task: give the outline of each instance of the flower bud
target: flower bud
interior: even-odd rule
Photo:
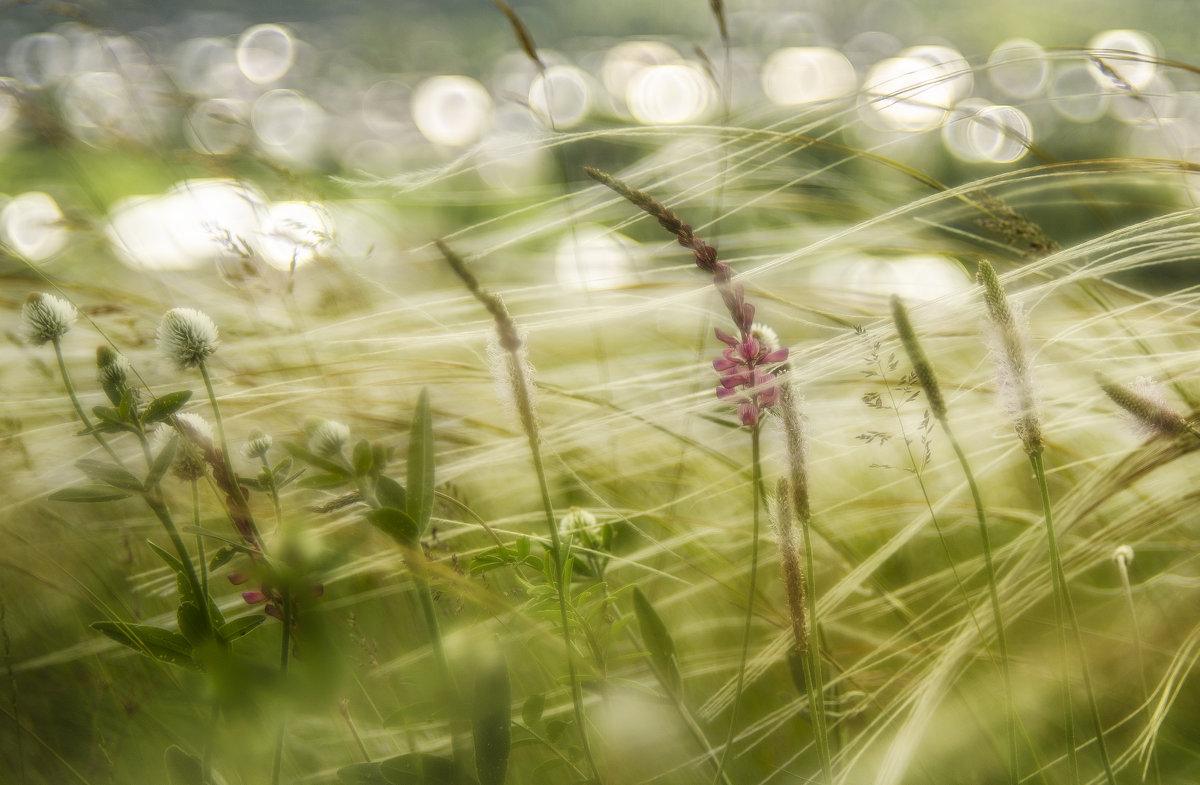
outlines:
[[[207,315],[195,309],[185,308],[175,308],[165,313],[157,329],[157,339],[160,352],[181,369],[198,367],[215,352],[219,343],[217,326]]]
[[[350,437],[350,428],[340,421],[317,418],[312,418],[306,424],[306,431],[309,437],[309,444],[311,451],[323,457],[330,457],[340,453]]]
[[[60,339],[71,327],[77,316],[77,309],[69,302],[53,295],[42,293],[30,293],[25,300],[21,312],[25,337],[31,344],[40,345]]]
[[[270,449],[273,442],[272,437],[261,430],[256,428],[249,434],[247,442],[243,446],[243,453],[247,458],[254,459],[260,459],[264,458]]]

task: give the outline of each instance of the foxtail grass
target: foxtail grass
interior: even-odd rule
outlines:
[[[1006,631],[1000,603],[996,574],[985,510],[978,485],[966,454],[956,436],[949,420],[947,407],[937,377],[914,329],[904,302],[894,294],[891,300],[892,314],[901,342],[925,395],[929,409],[954,451],[969,487],[977,519],[985,563],[991,609],[995,628],[1000,667],[1005,695],[1009,778],[1011,784],[1016,785],[1020,778],[1017,738],[1017,720]]]

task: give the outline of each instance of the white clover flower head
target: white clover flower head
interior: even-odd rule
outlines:
[[[780,340],[777,333],[770,327],[762,323],[756,322],[751,325],[750,332],[751,337],[755,338],[762,345],[772,351],[781,348]]]
[[[23,331],[26,339],[34,345],[41,345],[51,341],[56,341],[68,332],[77,317],[77,309],[69,302],[56,296],[44,293],[32,293],[27,296],[22,308]]]
[[[350,430],[348,426],[340,421],[318,418],[311,418],[306,424],[305,429],[309,437],[309,446],[312,452],[323,457],[330,457],[340,453],[350,437]]]
[[[264,458],[269,451],[273,443],[272,437],[260,429],[255,428],[250,433],[246,442],[243,446],[243,453],[247,458],[254,459],[259,459]]]
[[[208,316],[199,310],[188,308],[175,308],[165,313],[157,329],[157,341],[161,353],[181,369],[198,367],[215,352],[219,343],[217,326]]]
[[[97,350],[97,379],[102,386],[110,386],[118,388],[126,387],[131,367],[126,357],[107,346],[100,346]]]
[[[1132,562],[1134,557],[1134,552],[1131,546],[1127,544],[1120,544],[1114,551],[1112,557],[1114,562],[1121,566],[1125,566]]]
[[[572,507],[569,512],[560,519],[558,524],[560,534],[568,537],[577,532],[589,531],[597,526],[597,519],[591,512],[577,507]]]
[[[213,445],[214,433],[210,424],[202,417],[193,413],[175,414],[175,425],[164,423],[159,424],[152,433],[151,450],[157,456],[178,433],[180,439],[171,468],[172,473],[182,480],[188,481],[202,478],[207,473],[207,465],[203,453]]]

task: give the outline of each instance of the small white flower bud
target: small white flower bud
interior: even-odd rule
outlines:
[[[31,293],[27,297],[22,308],[22,318],[25,337],[31,344],[40,345],[60,339],[71,327],[77,316],[77,310],[70,302],[52,295],[43,293]]]
[[[1126,566],[1131,563],[1134,557],[1134,552],[1131,546],[1126,544],[1122,544],[1115,549],[1112,556],[1114,562],[1119,565]]]
[[[181,369],[198,367],[215,352],[219,343],[217,326],[207,315],[195,309],[185,308],[175,308],[165,313],[157,330],[158,345],[162,354]]]
[[[273,442],[272,437],[264,432],[260,429],[253,429],[249,435],[247,441],[243,446],[243,453],[247,458],[254,459],[260,459],[266,456],[271,447]]]
[[[323,457],[330,457],[340,453],[350,437],[350,428],[340,421],[317,418],[312,418],[306,424],[306,431],[309,437],[309,444],[311,451]]]
[[[111,386],[117,388],[124,388],[128,382],[128,377],[131,367],[126,357],[107,346],[100,346],[97,350],[97,379],[102,386]]]
[[[561,535],[569,536],[577,532],[588,531],[597,526],[597,519],[591,512],[573,506],[568,513],[559,520],[559,530]]]

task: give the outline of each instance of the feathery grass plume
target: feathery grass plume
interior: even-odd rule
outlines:
[[[561,628],[564,644],[576,724],[584,754],[591,772],[591,779],[598,783],[603,780],[590,748],[583,707],[582,689],[577,673],[566,604],[567,590],[561,557],[562,547],[559,525],[556,520],[540,449],[540,435],[534,409],[533,390],[523,352],[523,343],[516,325],[500,297],[484,289],[459,256],[439,237],[435,243],[447,263],[473,296],[484,306],[494,318],[497,344],[507,355],[506,367],[516,409],[529,445],[531,457],[538,481],[547,525],[551,538],[551,557],[555,577]]]
[[[1053,515],[1043,458],[1044,444],[1025,344],[1025,335],[1011,309],[994,269],[987,261],[980,261],[977,277],[984,287],[984,297],[992,328],[992,352],[997,368],[999,386],[1006,395],[1006,404],[1014,418],[1016,432],[1025,447],[1040,492],[1052,577],[1052,589],[1061,668],[1061,688],[1068,763],[1071,781],[1078,784],[1081,778],[1076,750],[1067,638],[1068,620],[1074,640],[1090,711],[1097,748],[1109,785],[1115,785],[1115,779],[1104,736],[1104,728],[1091,678],[1077,616],[1066,579],[1054,529]]]
[[[74,305],[63,299],[47,293],[30,293],[24,302],[21,312],[23,327],[23,335],[28,342],[34,345],[40,345],[61,339],[71,328],[78,315]]]
[[[804,571],[800,563],[799,550],[796,541],[789,484],[786,478],[780,478],[777,483],[775,498],[775,508],[772,521],[780,554],[780,565],[796,651],[799,655],[806,655],[809,646],[807,617],[805,604]]]
[[[217,327],[210,317],[197,309],[187,308],[174,308],[165,313],[158,327],[156,335],[160,352],[180,369],[195,368],[201,366],[216,350],[219,344]]]
[[[1014,420],[1014,427],[1028,454],[1040,453],[1044,446],[1038,409],[1037,394],[1030,371],[1024,325],[1019,322],[1008,302],[1005,293],[991,264],[985,260],[979,263],[977,278],[984,287],[984,297],[989,316],[991,331],[989,338],[997,371],[997,382],[1007,409]]]
[[[1101,373],[1096,373],[1096,380],[1105,394],[1128,414],[1141,431],[1148,435],[1176,436],[1191,431],[1191,427],[1185,418],[1170,408],[1152,379],[1145,377],[1138,377],[1134,386],[1128,386],[1117,384]]]

